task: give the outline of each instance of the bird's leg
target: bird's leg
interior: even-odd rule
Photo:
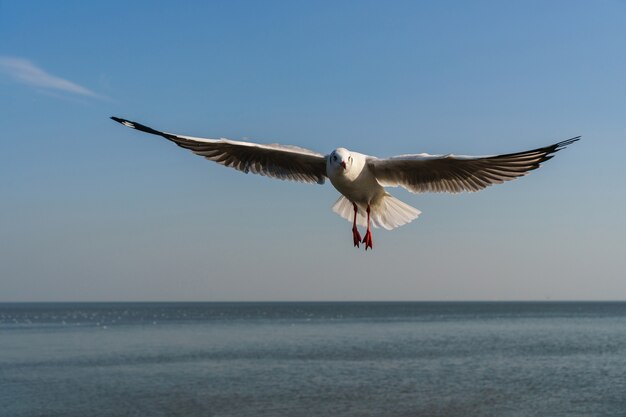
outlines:
[[[362,241],[362,243],[365,243],[365,250],[369,248],[373,249],[373,241],[371,232],[370,227],[370,207],[368,203],[367,210],[367,230],[365,236]]]
[[[356,223],[357,219],[357,215],[358,209],[355,203],[353,203],[354,212],[353,229],[352,227],[354,247],[359,247],[359,244],[361,240],[361,237],[358,231]]]

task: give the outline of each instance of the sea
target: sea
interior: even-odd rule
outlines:
[[[209,303],[0,303],[0,417],[54,416],[75,417],[170,416],[448,416],[626,416],[626,302],[348,302]]]

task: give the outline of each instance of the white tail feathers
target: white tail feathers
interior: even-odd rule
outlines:
[[[370,207],[370,219],[374,227],[381,227],[390,230],[408,223],[417,218],[421,212],[417,209],[388,194],[386,194],[379,203]],[[333,206],[332,210],[340,216],[351,222],[353,221],[354,211],[352,202],[342,195]],[[357,222],[359,226],[367,227],[367,218],[366,207],[357,204],[358,211]]]

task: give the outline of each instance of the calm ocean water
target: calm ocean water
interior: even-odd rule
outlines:
[[[497,416],[626,416],[626,303],[543,303],[108,303],[0,304],[0,416],[15,417],[38,416]]]

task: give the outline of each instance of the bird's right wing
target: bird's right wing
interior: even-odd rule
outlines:
[[[540,167],[540,164],[552,158],[554,153],[576,141],[581,137],[576,137],[548,146],[528,151],[502,155],[482,156],[430,155],[426,154],[404,155],[386,159],[368,158],[367,165],[382,186],[401,186],[412,192],[444,192],[457,193],[463,191],[477,191],[492,185],[512,180]]]
[[[159,131],[138,123],[115,117],[110,117],[115,121],[133,129],[161,136],[175,143],[179,146],[188,149],[197,154],[225,166],[234,168],[245,173],[250,172],[279,179],[324,184],[326,176],[326,159],[324,155],[302,148],[293,146],[273,144],[268,145],[224,139],[215,139],[199,138],[168,133]]]

